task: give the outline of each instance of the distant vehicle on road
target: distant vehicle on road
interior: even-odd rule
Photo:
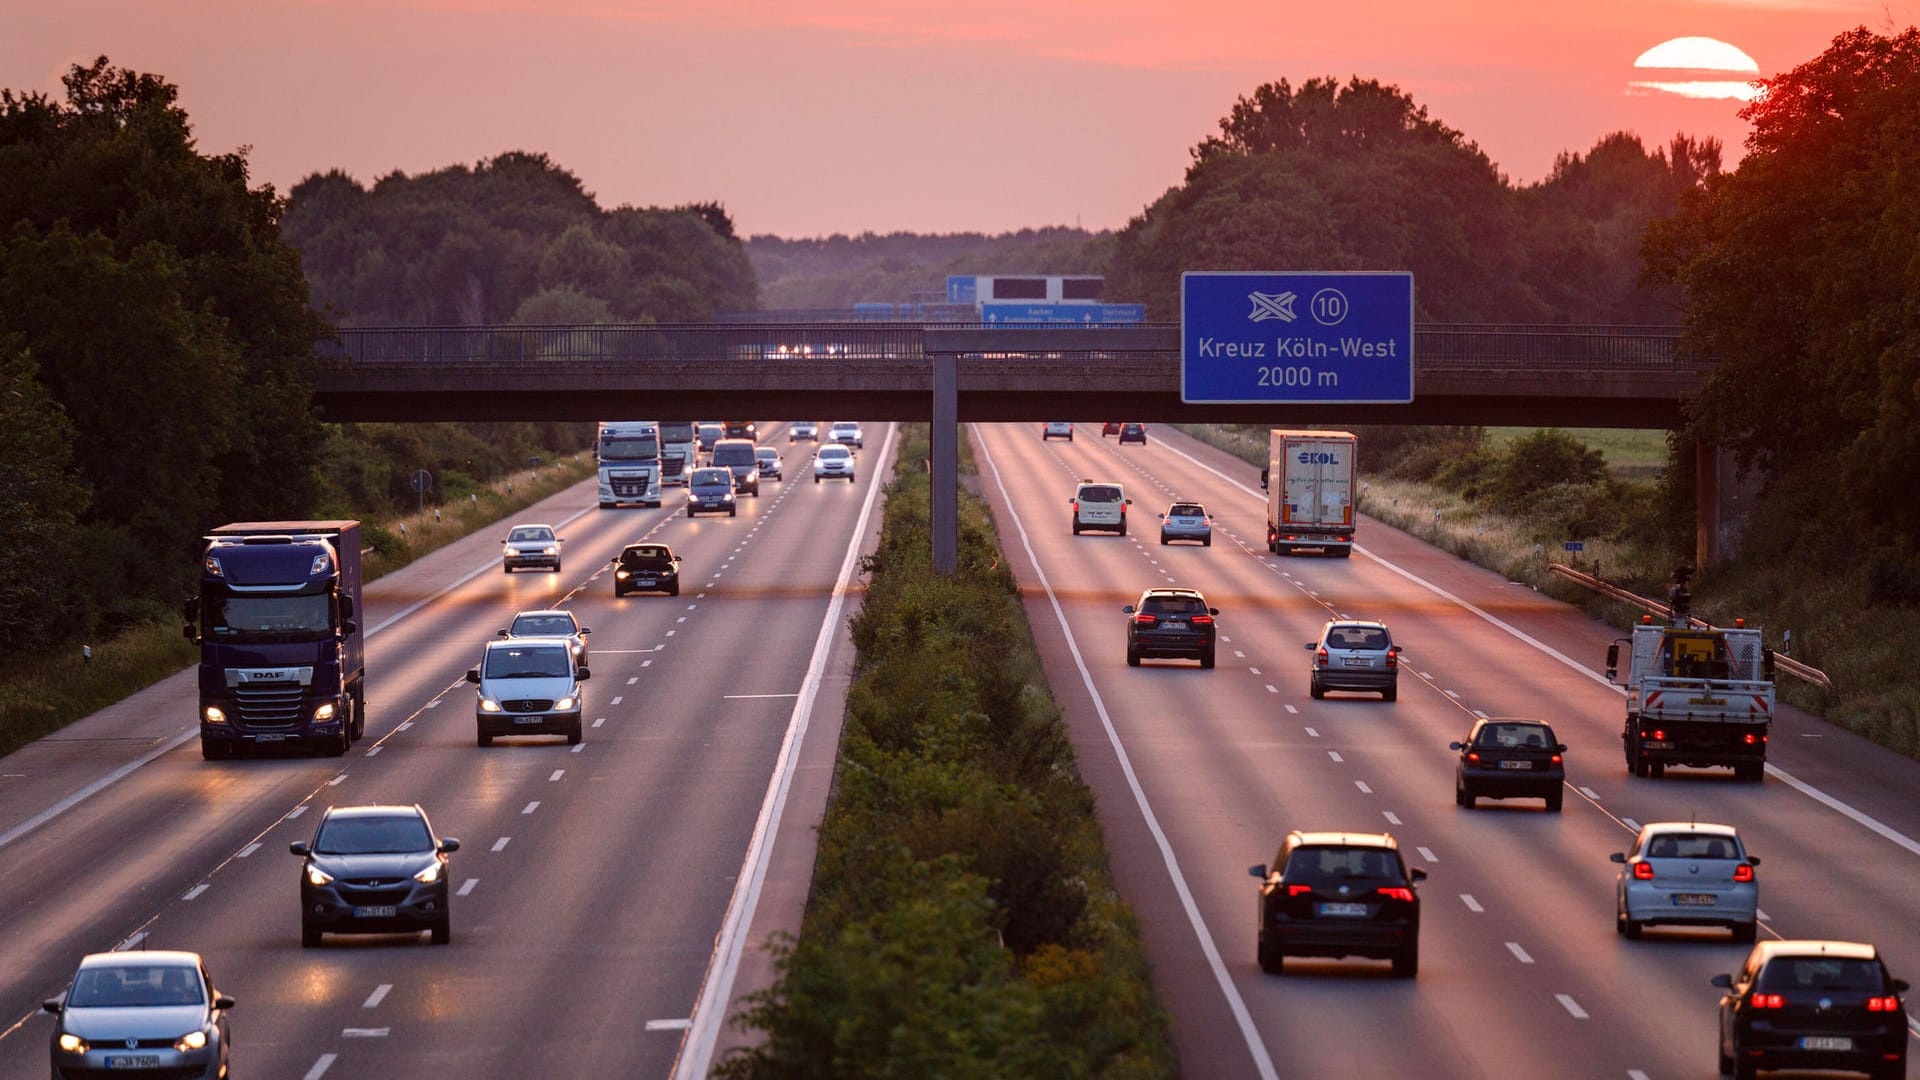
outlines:
[[[1354,956],[1390,959],[1394,977],[1411,978],[1417,976],[1420,903],[1415,884],[1427,878],[1424,870],[1406,868],[1393,837],[1386,834],[1294,831],[1288,835],[1272,864],[1257,864],[1248,871],[1261,882],[1256,952],[1259,965],[1266,974],[1281,974],[1287,956],[1341,957]]]
[[[828,441],[851,446],[856,449],[864,449],[864,435],[861,425],[852,421],[835,421],[829,430]]]
[[[1357,437],[1344,431],[1296,431],[1274,429],[1269,432],[1269,461],[1262,485],[1267,488],[1267,544],[1270,554],[1292,555],[1299,548],[1316,548],[1333,557],[1350,557],[1355,534],[1355,485]]]
[[[815,421],[795,421],[790,425],[789,438],[790,443],[801,440],[818,442],[819,438],[818,427]]]
[[[737,516],[737,508],[734,491],[735,485],[732,471],[728,468],[707,466],[696,469],[691,475],[688,486],[687,516],[693,517],[702,512],[725,512],[730,516]]]
[[[1750,1080],[1762,1069],[1846,1070],[1865,1073],[1877,1080],[1897,1080],[1906,1076],[1908,1018],[1900,996],[1910,989],[1906,980],[1893,978],[1874,945],[1842,941],[1784,940],[1757,943],[1738,972],[1714,976],[1710,983],[1725,990],[1720,1002],[1719,1072]]]
[[[1164,546],[1176,540],[1196,541],[1205,546],[1211,546],[1212,522],[1203,505],[1190,502],[1174,502],[1161,516],[1160,543]]]
[[[757,423],[749,420],[722,420],[722,439],[744,438],[751,441],[757,438]]]
[[[1071,529],[1076,536],[1087,530],[1113,531],[1123,536],[1127,534],[1127,507],[1130,503],[1121,484],[1098,482],[1088,479],[1079,484],[1069,501],[1072,508]]]
[[[601,421],[599,427],[596,455],[598,462],[598,504],[601,509],[612,509],[624,503],[658,507],[661,503],[662,461],[661,432],[656,421]]]
[[[1133,442],[1143,445],[1147,444],[1147,430],[1145,425],[1140,423],[1124,423],[1118,435],[1118,444]]]
[[[1063,438],[1069,441],[1073,441],[1073,424],[1069,422],[1059,422],[1047,422],[1043,425],[1042,434],[1043,441],[1053,438]]]
[[[312,841],[290,843],[290,852],[303,859],[300,886],[302,946],[309,948],[321,945],[323,933],[386,933],[430,931],[432,943],[443,946],[451,941],[447,855],[459,849],[458,839],[437,837],[420,806],[371,805],[327,808],[318,822]]]
[[[192,1080],[218,1080],[228,1075],[230,1042],[227,1014],[236,1002],[214,988],[201,957],[194,952],[157,950],[96,953],[84,957],[63,995],[44,1001],[42,1008],[57,1019],[51,1037],[51,1071],[56,1079],[102,1076],[160,1076]]]
[[[1329,690],[1356,691],[1378,691],[1388,703],[1397,700],[1398,659],[1402,649],[1394,643],[1385,623],[1343,620],[1326,622],[1318,640],[1304,644],[1306,650],[1314,654],[1310,669],[1310,697],[1321,700]]]
[[[724,429],[721,422],[699,422],[696,428],[697,448],[699,452],[704,453],[710,452],[715,444],[722,438]]]
[[[502,563],[504,572],[510,573],[517,569],[544,567],[558,573],[562,568],[561,546],[566,541],[556,535],[552,525],[529,523],[513,526],[503,541]]]
[[[1116,436],[1121,433],[1122,427],[1121,422],[1103,422],[1101,434],[1103,438],[1109,436]]]
[[[580,684],[590,679],[590,668],[577,664],[566,641],[552,639],[493,640],[486,645],[480,667],[468,670],[466,678],[477,687],[476,714],[477,744],[487,748],[496,737],[541,734],[563,734],[571,745],[582,741]]]
[[[1648,925],[1724,926],[1732,931],[1734,942],[1752,944],[1757,935],[1758,887],[1755,870],[1761,859],[1747,854],[1733,826],[1693,822],[1654,822],[1642,826],[1630,851],[1613,854],[1612,861],[1622,864],[1616,887],[1616,930],[1628,939],[1638,939]]]
[[[826,479],[846,478],[851,484],[856,478],[856,467],[852,452],[845,445],[831,444],[820,448],[815,455],[812,466],[813,480],[817,484]]]
[[[581,625],[571,611],[564,609],[543,609],[518,612],[508,625],[497,632],[497,636],[510,639],[543,638],[557,638],[566,641],[579,665],[588,664],[588,646],[586,638],[592,630]]]
[[[1448,744],[1459,754],[1456,770],[1456,805],[1474,810],[1479,798],[1543,798],[1547,812],[1561,812],[1566,775],[1563,756],[1567,747],[1558,741],[1550,726],[1540,721],[1505,718],[1477,719],[1465,740]]]
[[[1128,615],[1126,659],[1129,666],[1138,667],[1144,658],[1180,658],[1197,659],[1205,670],[1215,668],[1218,609],[1207,606],[1204,596],[1195,589],[1169,588],[1148,588],[1135,603],[1121,609]]]
[[[614,591],[616,598],[638,591],[661,591],[670,596],[679,596],[680,564],[681,560],[668,545],[654,543],[628,544],[615,560]]]
[[[664,486],[684,486],[688,472],[698,464],[698,442],[694,423],[686,421],[662,421],[659,426],[661,449],[660,483]]]
[[[760,471],[756,456],[756,446],[752,440],[743,438],[724,438],[715,444],[709,463],[710,467],[725,468],[731,472],[736,493],[758,496]]]
[[[770,446],[756,447],[755,454],[758,474],[761,478],[782,479],[783,464],[778,450]]]

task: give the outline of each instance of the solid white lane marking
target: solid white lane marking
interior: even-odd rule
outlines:
[[[1584,796],[1596,802],[1600,801],[1600,797],[1591,789],[1585,786],[1581,786],[1576,789],[1581,792]]]
[[[1372,794],[1372,789],[1364,781],[1356,780],[1354,782],[1357,788],[1364,794]]]
[[[1308,736],[1318,738],[1319,734],[1315,728],[1311,727],[1305,727],[1304,730]]]
[[[692,1022],[690,1018],[670,1018],[650,1020],[645,1023],[645,1030],[650,1031],[683,1030],[688,1029]]]
[[[1383,811],[1383,815],[1390,825],[1401,825],[1402,821],[1396,814],[1390,811]]]
[[[1283,706],[1286,712],[1290,714],[1297,715],[1298,711],[1296,707],[1290,704],[1288,704]]]
[[[284,820],[293,820],[298,818],[304,814],[308,809],[308,804],[302,803],[294,808],[284,816]]]
[[[998,467],[979,432],[978,425],[970,425],[981,459],[986,462],[1011,516],[1027,556],[1048,597],[1049,603],[1140,812],[1157,846],[1188,919],[1197,936],[1204,955],[1253,1060],[1256,1071],[1264,1080],[1278,1080],[1277,1070],[1246,1005],[1223,960],[1183,874],[1172,847],[1151,806],[1082,655],[1064,612],[1038,557]]]
[[[478,884],[478,878],[470,878],[465,880],[456,892],[456,895],[463,897],[469,895]]]
[[[1338,751],[1329,750],[1327,752],[1331,760],[1335,762],[1340,762],[1344,760]]]
[[[502,836],[492,845],[491,851],[496,853],[505,849],[511,840],[511,836]]]
[[[1506,947],[1521,964],[1534,964],[1534,960],[1518,942],[1505,942]]]
[[[536,811],[540,804],[539,800],[535,800],[529,802],[522,811],[522,815],[530,815]]]
[[[189,890],[181,899],[189,901],[195,899],[210,888],[210,883],[201,883]]]
[[[389,1036],[391,1031],[391,1027],[365,1028],[348,1027],[342,1030],[342,1037],[349,1038],[383,1038]]]
[[[237,857],[242,858],[248,857],[259,849],[262,845],[258,842],[251,842],[239,852]]]
[[[1460,894],[1461,899],[1465,905],[1471,912],[1478,913],[1484,912],[1484,908],[1477,899],[1470,894]]]
[[[1564,994],[1555,994],[1556,999],[1569,1013],[1575,1019],[1582,1020],[1589,1019],[1588,1015],[1570,995]]]
[[[1437,857],[1432,850],[1424,846],[1420,846],[1415,848],[1425,861],[1436,863],[1439,861]]]
[[[708,1073],[765,879],[768,861],[780,826],[797,761],[824,677],[829,649],[839,627],[863,539],[883,484],[870,483],[833,587],[832,597],[818,632],[800,695],[796,701],[735,885],[694,1010],[689,1029],[672,1074],[672,1080],[701,1080]],[[898,427],[890,423],[881,450],[881,460],[890,458]]]
[[[1920,854],[1920,843],[1889,827],[1883,823],[1804,782],[1772,764],[1768,763],[1765,767],[1766,771],[1811,798],[1914,854]]]
[[[362,1007],[369,1009],[376,1008],[385,998],[392,989],[392,984],[382,984],[378,985],[364,1002]]]
[[[549,781],[552,782],[558,781],[563,777],[565,770],[563,769],[556,769],[550,774]]]
[[[786,693],[743,694],[723,695],[723,700],[772,699],[794,698],[799,696],[798,692]]]
[[[337,1059],[338,1055],[334,1053],[322,1053],[315,1063],[303,1076],[303,1080],[320,1080]]]

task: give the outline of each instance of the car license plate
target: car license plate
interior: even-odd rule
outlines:
[[[518,725],[533,724],[541,723],[545,717],[538,715],[529,715],[527,716],[518,716],[514,718],[514,723]]]
[[[1717,902],[1717,897],[1712,894],[1673,894],[1673,902],[1678,906],[1714,906]]]
[[[397,916],[397,905],[374,905],[372,906],[358,906],[354,908],[355,918],[389,918]]]
[[[120,1055],[106,1058],[106,1067],[111,1070],[157,1069],[161,1066],[159,1055]]]
[[[1500,769],[1517,770],[1526,770],[1532,768],[1532,763],[1524,760],[1504,760],[1499,763]]]
[[[653,587],[656,583],[655,579],[651,578],[636,579],[636,584],[643,587]]]
[[[1183,631],[1189,628],[1187,623],[1178,621],[1170,621],[1162,625],[1163,629],[1171,631]]]
[[[1644,748],[1655,750],[1672,750],[1674,744],[1670,741],[1654,741],[1650,740],[1643,743]]]
[[[283,733],[265,733],[252,736],[254,741],[262,743],[280,742],[286,740],[288,736]]]
[[[1804,1036],[1799,1041],[1799,1048],[1807,1050],[1843,1051],[1851,1051],[1854,1047],[1854,1040],[1849,1037],[1821,1036]]]
[[[1318,904],[1318,914],[1325,916],[1335,916],[1346,917],[1363,916],[1367,914],[1367,906],[1362,903],[1329,902]]]
[[[1363,658],[1348,657],[1343,659],[1344,665],[1350,667],[1367,667],[1371,666],[1370,660]]]

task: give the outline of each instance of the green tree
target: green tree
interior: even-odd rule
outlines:
[[[37,368],[18,335],[0,338],[0,430],[7,432],[0,444],[0,505],[9,508],[0,518],[0,550],[10,554],[0,561],[0,648],[10,653],[45,647],[47,614],[71,615],[79,575],[80,517],[89,509],[90,493],[72,462],[73,428],[59,404],[37,378]]]

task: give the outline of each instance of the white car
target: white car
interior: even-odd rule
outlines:
[[[578,665],[588,664],[588,646],[586,638],[592,630],[581,625],[572,612],[564,609],[542,609],[517,612],[509,625],[498,630],[495,636],[511,639],[542,638],[563,638],[568,644]]]
[[[1750,944],[1756,939],[1758,888],[1754,870],[1760,859],[1747,854],[1735,829],[1728,825],[1686,822],[1654,822],[1643,825],[1630,852],[1614,853],[1612,861],[1622,864],[1616,886],[1616,929],[1627,938],[1638,939],[1647,925],[1724,926],[1732,931],[1734,943]]]
[[[1054,422],[1045,422],[1042,432],[1043,441],[1053,438],[1063,438],[1069,441],[1073,441],[1073,424],[1069,422]]]
[[[1074,536],[1088,530],[1101,530],[1114,531],[1123,536],[1127,534],[1127,507],[1132,501],[1125,496],[1122,484],[1099,482],[1089,479],[1081,482],[1070,500],[1073,509],[1071,526]]]
[[[790,443],[801,440],[819,442],[818,425],[812,421],[795,421],[790,425],[789,438]]]
[[[844,445],[849,445],[857,449],[863,449],[864,438],[862,428],[856,421],[836,421],[831,427],[827,438],[829,442]]]
[[[544,524],[523,524],[514,526],[503,541],[503,571],[509,573],[521,567],[546,567],[557,573],[562,569],[560,546],[565,539],[557,537],[552,526]]]
[[[488,748],[496,737],[541,734],[563,734],[570,745],[582,742],[580,684],[590,677],[590,669],[577,663],[565,640],[532,638],[489,641],[485,647],[481,665],[467,672],[466,679],[477,687],[476,710],[477,744]]]
[[[845,445],[835,445],[823,446],[816,454],[813,463],[813,479],[818,484],[824,479],[833,479],[844,478],[852,483],[856,479],[855,464],[852,452]]]
[[[756,447],[755,454],[759,477],[779,480],[783,479],[783,463],[776,448],[769,446]]]

